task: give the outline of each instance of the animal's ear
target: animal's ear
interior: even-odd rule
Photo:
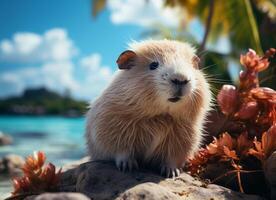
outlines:
[[[200,65],[200,59],[197,55],[193,55],[195,56],[192,58],[192,63],[194,67],[194,68],[199,69]]]
[[[119,55],[119,56],[116,62],[117,62],[118,68],[121,69],[131,69],[135,64],[135,60],[136,56],[137,56],[135,52],[130,50],[127,50],[125,51]]]

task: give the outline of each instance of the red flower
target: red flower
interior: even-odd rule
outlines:
[[[46,158],[45,154],[44,153],[39,151],[40,152],[35,152],[34,151],[33,156],[28,156],[26,159],[25,163],[22,168],[23,172],[26,174],[30,175],[35,173],[41,169],[45,162]]]
[[[32,156],[27,157],[25,163],[22,168],[24,175],[23,177],[14,179],[13,180],[14,192],[13,190],[12,195],[22,194],[27,193],[37,193],[54,191],[55,190],[60,179],[61,169],[56,173],[56,169],[54,165],[50,163],[45,166],[44,165],[46,158],[45,154],[42,152],[34,152],[34,155]]]
[[[263,100],[267,100],[272,103],[276,103],[276,91],[270,88],[264,87],[258,87],[260,88],[255,88],[250,91],[250,92],[255,99]]]
[[[260,160],[263,161],[267,158],[272,154],[272,152],[276,150],[276,124],[273,124],[268,131],[263,133],[262,135],[261,142],[258,141],[256,137],[255,136],[254,143],[255,148],[251,148],[248,153],[256,157]]]
[[[233,113],[236,109],[238,101],[238,93],[236,87],[232,85],[223,85],[223,86],[218,95],[217,96],[218,105],[219,105],[221,110],[225,115],[229,115]]]
[[[245,55],[241,55],[240,58],[240,63],[244,66],[249,70],[259,72],[265,70],[269,66],[269,62],[267,58],[262,57],[258,56],[254,50],[250,49],[249,50]]]
[[[236,117],[243,120],[249,119],[257,115],[259,108],[258,110],[258,106],[257,102],[251,101],[252,102],[243,103],[239,110],[235,115],[235,117]]]

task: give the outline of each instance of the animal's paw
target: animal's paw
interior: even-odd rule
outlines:
[[[126,172],[127,170],[131,172],[134,169],[138,170],[138,165],[137,161],[133,158],[131,158],[128,156],[123,155],[120,155],[116,156],[116,160],[115,158],[117,168],[121,171]]]
[[[167,178],[173,178],[179,176],[182,171],[183,171],[182,168],[173,167],[168,165],[165,165],[161,167],[161,175],[166,177]]]

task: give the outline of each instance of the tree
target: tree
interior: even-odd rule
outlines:
[[[176,7],[180,8],[187,17],[185,19],[187,25],[194,19],[198,19],[205,28],[205,31],[202,39],[199,44],[194,38],[192,34],[188,32],[186,27],[182,27],[181,29],[173,30],[162,25],[154,26],[143,35],[151,34],[152,36],[163,37],[180,40],[187,40],[199,47],[197,52],[201,55],[205,51],[207,42],[208,43],[216,42],[222,35],[229,39],[231,46],[231,52],[226,55],[220,52],[214,52],[207,49],[208,54],[204,53],[204,66],[212,65],[212,68],[208,68],[207,72],[214,74],[214,72],[217,79],[229,80],[230,78],[229,74],[227,70],[230,61],[238,63],[237,59],[241,53],[245,51],[249,48],[254,49],[259,54],[263,54],[263,51],[276,46],[276,2],[273,0],[229,0],[225,1],[221,0],[164,0],[164,6]],[[276,81],[272,78],[276,76],[275,63],[272,63],[270,69],[262,75],[261,82],[266,84],[272,88],[276,88]],[[107,0],[93,0],[93,16],[96,16],[105,7]],[[179,16],[178,20],[184,17]],[[182,22],[179,26],[183,26]],[[215,73],[219,71],[219,75]]]

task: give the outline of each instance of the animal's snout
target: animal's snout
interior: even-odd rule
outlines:
[[[185,85],[190,81],[186,79],[182,80],[176,79],[171,79],[171,81],[174,85],[179,86],[183,86]]]
[[[172,78],[171,76],[170,82],[172,83],[173,87],[173,97],[168,99],[170,100],[168,101],[175,102],[176,102],[180,100],[183,95],[184,89],[184,87],[188,84],[190,80],[183,76],[179,74],[175,74]]]

